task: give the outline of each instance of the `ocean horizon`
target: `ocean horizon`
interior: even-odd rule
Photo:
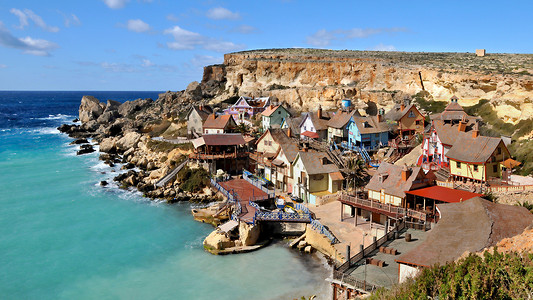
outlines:
[[[98,152],[80,156],[75,155],[78,145],[69,145],[72,139],[56,130],[58,126],[76,119],[82,95],[93,95],[101,101],[110,99],[121,102],[143,98],[151,98],[155,101],[160,91],[0,91],[0,202],[2,206],[0,213],[0,267],[0,296],[5,299],[291,299],[314,295],[320,299],[330,296],[330,286],[326,280],[331,271],[325,259],[318,254],[308,255],[289,249],[284,241],[278,241],[259,251],[237,255],[215,256],[204,251],[202,241],[214,228],[210,225],[194,221],[190,213],[191,203],[185,202],[172,205],[144,198],[137,190],[121,190],[111,179],[121,172],[120,165],[111,168],[98,159]],[[99,186],[102,179],[111,183],[106,187]]]

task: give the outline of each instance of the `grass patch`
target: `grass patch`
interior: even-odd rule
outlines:
[[[517,173],[520,175],[528,175],[533,173],[533,140],[523,139],[525,140],[515,141],[509,146],[509,150],[514,157],[519,161],[523,164],[517,168]]]
[[[443,112],[448,103],[443,101],[434,101],[433,98],[429,92],[425,91],[420,91],[420,92],[414,95],[413,97],[413,101],[422,109],[428,112],[434,113],[438,113]]]

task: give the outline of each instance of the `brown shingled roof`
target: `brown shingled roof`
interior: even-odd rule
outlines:
[[[457,138],[466,134],[470,136],[472,135],[471,130],[473,130],[476,122],[477,121],[469,119],[466,127],[465,132],[459,132],[458,128],[459,124],[454,124],[446,123],[442,120],[433,120],[433,125],[441,142],[446,145],[450,145],[450,146],[454,144]]]
[[[329,127],[336,128],[343,128],[347,125],[351,118],[355,114],[355,110],[349,112],[340,110],[335,113],[335,114],[327,123],[328,128]]]
[[[225,129],[229,122],[232,122],[232,116],[230,115],[224,115],[216,117],[214,114],[211,114],[205,121],[203,125],[203,128],[216,129]]]
[[[501,240],[521,233],[529,225],[533,222],[533,214],[523,207],[493,203],[478,197],[458,203],[440,204],[436,205],[441,215],[440,220],[428,234],[427,239],[416,248],[398,257],[396,261],[414,265],[430,267],[435,264],[443,264],[456,260],[466,252],[478,252],[485,248],[493,246]]]
[[[193,109],[194,110],[198,113],[202,120],[203,121],[205,121],[209,115],[213,113],[213,109],[210,106],[206,105],[202,106],[198,106],[194,105],[193,107],[192,105],[191,111],[188,113],[192,112]]]
[[[200,138],[204,140],[205,145],[214,146],[219,146],[223,145],[227,146],[232,145],[243,145],[246,143],[243,137],[240,133],[234,133],[230,134],[205,134]]]
[[[297,152],[308,174],[312,175],[315,174],[320,174],[338,172],[338,167],[331,161],[326,153],[322,152]],[[324,158],[325,160],[326,164],[324,164]]]
[[[318,119],[318,112],[314,111],[316,112],[309,112],[307,115],[311,120],[314,126],[317,131],[322,130],[327,130],[327,124],[331,117],[332,117],[332,113],[328,112],[322,111],[322,117]],[[303,117],[299,125],[300,127],[304,121],[306,117]]]
[[[377,191],[384,189],[385,194],[393,195],[402,198],[406,197],[405,191],[408,191],[416,187],[421,187],[420,184],[414,184],[414,182],[418,176],[424,177],[424,173],[420,167],[413,167],[409,169],[411,173],[406,182],[402,180],[401,174],[403,167],[391,164],[383,161],[374,175],[366,186],[366,189]],[[380,176],[384,175],[383,182],[380,182]],[[425,186],[426,184],[421,185]]]
[[[354,116],[353,118],[355,123],[361,134],[380,133],[389,131],[389,127],[387,123],[385,122],[378,122],[378,120],[377,116],[373,116],[361,117]],[[365,126],[365,121],[367,125],[368,124],[369,125]]]
[[[488,137],[484,136],[479,136],[475,138],[468,134],[462,134],[455,142],[450,150],[445,154],[448,158],[463,162],[474,163],[484,163],[489,160],[489,159],[500,143],[503,143],[501,138]]]
[[[399,121],[414,105],[415,104],[411,104],[405,107],[404,110],[401,110],[401,104],[395,104],[392,109],[385,113],[384,118],[385,120]]]

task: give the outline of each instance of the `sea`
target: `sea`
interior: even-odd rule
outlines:
[[[332,273],[324,258],[316,254],[303,254],[288,248],[286,241],[278,241],[263,249],[246,254],[215,256],[204,251],[202,242],[214,227],[192,220],[190,203],[169,204],[148,200],[135,190],[121,190],[111,181],[120,171],[119,166],[112,168],[98,160],[98,153],[76,156],[77,145],[68,145],[73,140],[56,129],[62,123],[71,123],[77,116],[82,95],[93,95],[101,101],[110,99],[122,102],[139,98],[157,98],[159,92],[33,91],[0,91],[0,299],[295,299],[317,295],[317,299],[328,299],[332,293],[326,278]],[[99,186],[103,179],[112,183],[106,187]]]

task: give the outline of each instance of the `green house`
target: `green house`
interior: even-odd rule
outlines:
[[[286,108],[281,105],[275,106],[271,105],[261,113],[262,119],[262,126],[263,132],[271,128],[279,128],[284,120],[291,116],[290,112]]]

